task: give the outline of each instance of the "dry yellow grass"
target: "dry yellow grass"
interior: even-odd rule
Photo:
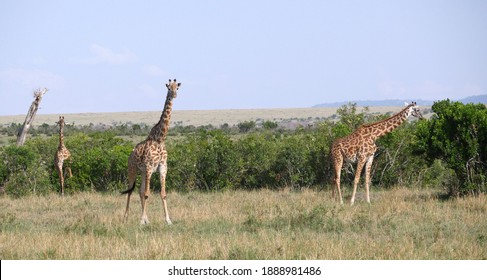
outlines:
[[[172,115],[171,123],[181,123],[186,126],[191,125],[198,126],[211,124],[215,126],[219,126],[225,123],[232,125],[236,124],[240,122],[260,119],[264,120],[277,121],[282,119],[299,118],[315,118],[328,117],[336,113],[336,108],[290,108],[286,109],[249,109],[227,110],[175,110]],[[70,123],[74,122],[78,125],[99,124],[128,123],[126,122],[139,123],[144,123],[150,125],[154,124],[160,119],[161,111],[152,111],[150,112],[129,112],[107,113],[88,113],[64,114],[67,122]],[[41,114],[41,111],[35,118],[34,127],[44,123],[53,124],[58,120],[59,114]],[[9,125],[12,123],[23,123],[26,115],[16,115],[14,116],[0,116],[0,125]],[[399,111],[401,107],[371,107],[370,112],[386,113]]]
[[[0,214],[0,259],[487,259],[487,200],[484,196],[445,201],[438,200],[431,191],[422,191],[399,188],[388,191],[375,191],[372,204],[368,205],[360,199],[355,206],[340,206],[333,202],[328,191],[305,190],[301,191],[231,191],[219,193],[204,193],[194,192],[183,194],[171,191],[168,200],[170,213],[174,224],[170,226],[164,224],[160,199],[155,193],[150,198],[148,215],[151,222],[148,226],[139,226],[140,208],[137,197],[133,200],[131,215],[127,223],[122,223],[125,196],[84,193],[62,198],[56,195],[41,197],[32,196],[20,199],[0,198],[2,210]]]

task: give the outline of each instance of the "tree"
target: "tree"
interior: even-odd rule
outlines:
[[[34,119],[38,109],[43,96],[48,90],[49,89],[45,88],[43,89],[38,89],[34,91],[34,100],[31,105],[28,112],[25,120],[21,130],[19,130],[17,137],[17,146],[22,146],[24,143],[29,129]]]
[[[417,133],[419,140],[417,144],[417,151],[424,153],[431,163],[436,159],[440,159],[446,163],[448,167],[454,171],[459,183],[451,182],[449,188],[450,195],[456,195],[472,193],[476,194],[487,191],[487,107],[482,104],[465,104],[448,100],[444,100],[433,104],[432,109],[436,113],[429,122],[422,122],[418,128]]]
[[[267,130],[272,130],[277,128],[278,126],[277,122],[269,121],[264,121],[262,125],[263,128]]]
[[[363,108],[361,113],[357,113],[357,104],[349,101],[348,105],[344,105],[337,109],[337,113],[340,117],[341,123],[349,127],[351,131],[352,131],[356,130],[359,126],[363,124],[367,121],[366,117],[369,110],[367,106]]]
[[[246,133],[250,131],[255,128],[256,124],[254,121],[243,121],[245,122],[238,123],[237,126],[238,127],[240,132],[242,133]]]

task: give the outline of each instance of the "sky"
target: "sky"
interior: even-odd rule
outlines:
[[[326,1],[251,0],[241,1],[194,0],[166,1],[54,1],[0,0],[0,115],[26,114],[33,99],[33,90],[46,87],[50,90],[43,97],[39,114],[142,111],[158,111],[162,109],[167,91],[164,83],[175,78],[182,83],[173,110],[277,108],[303,108],[326,102],[391,99],[423,100],[458,99],[474,95],[487,94],[487,1],[482,0]]]

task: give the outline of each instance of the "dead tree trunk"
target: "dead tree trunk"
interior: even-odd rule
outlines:
[[[40,104],[42,97],[48,90],[49,89],[45,88],[43,89],[38,89],[34,91],[34,100],[31,105],[27,114],[26,118],[22,127],[23,128],[19,130],[17,137],[17,146],[22,146],[24,143],[29,129],[34,119]]]

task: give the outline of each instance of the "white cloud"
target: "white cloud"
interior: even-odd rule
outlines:
[[[139,86],[140,93],[146,96],[151,97],[157,97],[160,93],[161,92],[157,92],[152,86],[146,84],[142,84],[144,85]]]
[[[41,65],[45,64],[49,61],[43,57],[38,56],[36,57],[29,57],[17,59],[20,64],[24,64]]]
[[[65,80],[60,76],[54,73],[48,71],[40,70],[35,70],[19,68],[13,68],[1,71],[0,72],[0,81],[5,84],[9,83],[13,85],[19,84],[23,86],[34,88],[42,87],[53,88],[59,88],[65,85]]]
[[[84,64],[96,64],[100,63],[117,64],[123,64],[133,62],[137,60],[136,56],[130,51],[126,49],[120,52],[116,52],[110,49],[97,44],[92,44],[90,47],[90,51],[92,56],[88,58],[81,58],[83,59],[72,58],[68,60],[75,63]]]
[[[161,77],[165,76],[166,74],[161,68],[155,65],[144,65],[142,68],[143,73],[150,76]]]

